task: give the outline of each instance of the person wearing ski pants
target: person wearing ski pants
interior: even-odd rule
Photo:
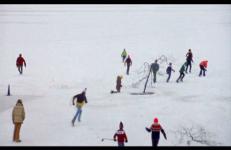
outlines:
[[[171,75],[172,70],[174,73],[175,71],[176,70],[172,69],[172,63],[169,63],[169,65],[166,70],[167,75],[168,73],[168,77],[166,81],[167,82],[169,82]]]
[[[200,71],[199,76],[201,76],[203,72],[203,77],[204,75],[205,77],[205,72],[208,70],[206,69],[208,65],[208,61],[206,60],[202,60],[204,61],[201,61],[199,65],[200,67]]]
[[[154,123],[150,126],[152,127],[147,128],[149,127],[146,127],[146,131],[149,132],[153,133],[151,134],[152,144],[153,147],[157,147],[159,142],[160,136],[160,132],[161,132],[166,140],[167,140],[167,137],[165,132],[161,125],[158,123],[158,118],[154,118]]]
[[[191,49],[189,49],[187,54],[186,55],[186,70],[185,68],[187,74],[188,66],[189,68],[189,73],[191,73],[192,64],[193,60],[193,55],[191,51]]]
[[[128,76],[129,74],[130,66],[132,65],[132,61],[130,57],[130,55],[127,56],[129,57],[125,60],[125,64],[127,64],[127,72],[126,72]]]
[[[159,60],[156,59],[154,63],[151,64],[151,69],[153,73],[154,79],[153,77],[153,82],[156,83],[156,75],[159,69],[159,64],[156,62]]]
[[[122,61],[123,63],[126,57],[127,57],[127,53],[125,49],[124,49],[121,55],[122,59]]]
[[[19,56],[16,61],[16,65],[20,74],[23,74],[23,63],[26,68],[26,62],[24,58],[23,59],[22,54],[19,54]]]
[[[124,147],[125,146],[124,143],[125,141],[127,144],[128,141],[127,136],[124,130],[123,129],[123,124],[121,121],[119,125],[119,130],[116,130],[118,131],[114,134],[113,138],[115,142],[116,140],[118,143],[118,147]]]
[[[72,120],[72,125],[74,126],[75,121],[78,116],[78,121],[80,122],[81,120],[82,108],[85,102],[86,103],[87,103],[86,92],[87,89],[85,87],[85,89],[82,93],[78,94],[73,97],[73,105],[75,105],[75,99],[77,99],[76,108],[77,106],[77,111],[73,119]]]
[[[180,79],[181,82],[183,82],[183,79],[185,75],[184,73],[185,71],[185,67],[187,62],[185,63],[181,66],[180,72],[179,70],[180,74],[180,75],[176,82],[178,83]]]

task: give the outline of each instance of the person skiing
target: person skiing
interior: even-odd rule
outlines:
[[[189,69],[189,73],[191,73],[192,64],[191,64],[193,61],[192,57],[193,59],[193,53],[192,55],[191,49],[189,49],[187,54],[186,55],[186,63],[187,61],[186,68],[186,72],[187,74],[188,66],[191,67]]]
[[[206,60],[202,60],[204,61],[201,61],[199,65],[200,67],[200,71],[199,76],[201,76],[203,72],[203,77],[204,75],[205,77],[205,72],[208,70],[206,69],[208,65],[208,61]]]
[[[146,127],[146,131],[149,132],[153,133],[151,135],[152,141],[152,145],[153,147],[157,147],[158,145],[158,144],[160,137],[160,132],[161,132],[166,140],[167,140],[167,137],[165,132],[161,125],[158,123],[158,118],[154,118],[154,122],[151,126],[150,128]]]
[[[119,130],[116,130],[118,131],[114,134],[113,138],[115,142],[116,140],[118,142],[118,146],[120,147],[124,147],[125,146],[124,143],[125,141],[127,144],[128,141],[127,136],[124,130],[123,129],[123,124],[121,121],[119,125]]]
[[[119,93],[122,86],[121,82],[123,81],[121,81],[123,77],[122,74],[120,77],[118,74],[116,82],[116,90],[118,91],[113,91],[112,89],[111,93]]]
[[[185,69],[187,62],[185,62],[181,67],[179,71],[180,73],[180,75],[176,82],[178,83],[180,79],[181,82],[183,82],[183,79],[185,75],[185,73],[184,75]]]
[[[86,96],[86,92],[87,88],[85,88],[83,92],[74,96],[73,99],[73,105],[75,105],[75,99],[77,99],[76,105],[77,109],[77,111],[73,119],[72,120],[72,125],[74,126],[75,121],[78,116],[78,121],[80,122],[81,120],[82,108],[84,104],[84,103],[88,103],[87,100]]]
[[[21,99],[17,99],[19,100],[17,102],[13,109],[12,114],[12,120],[14,125],[14,129],[13,140],[15,142],[21,142],[20,137],[20,133],[21,125],[22,125],[25,118],[25,112],[23,104]]]
[[[172,63],[169,63],[169,65],[166,70],[167,75],[168,73],[168,77],[166,81],[167,82],[169,82],[171,75],[172,70],[174,73],[175,71],[172,67]]]
[[[126,57],[127,57],[127,53],[125,49],[124,49],[121,55],[122,59],[122,61],[123,63]]]
[[[128,76],[129,74],[130,66],[132,65],[132,61],[130,57],[130,55],[128,55],[128,57],[125,61],[125,66],[127,63],[127,72],[126,72]]]
[[[23,72],[23,63],[26,68],[26,62],[24,58],[23,59],[22,54],[19,54],[19,56],[16,61],[16,65],[20,74],[24,73]]]
[[[150,69],[152,70],[154,78],[153,77],[153,82],[156,83],[156,75],[159,69],[159,64],[156,62],[158,62],[157,58],[154,63],[151,64],[151,68]]]

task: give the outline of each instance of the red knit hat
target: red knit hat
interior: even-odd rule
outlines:
[[[154,118],[154,123],[158,123],[158,118]]]

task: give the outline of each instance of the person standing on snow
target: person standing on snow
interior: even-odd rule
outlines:
[[[199,65],[200,67],[200,71],[199,76],[201,76],[203,72],[203,77],[204,75],[205,77],[205,72],[208,70],[206,69],[208,65],[208,61],[206,60],[202,60],[204,61],[201,61]]]
[[[122,59],[122,61],[123,63],[126,57],[127,57],[127,53],[125,49],[124,49],[121,55]]]
[[[14,125],[14,129],[13,140],[15,142],[21,142],[20,137],[20,129],[23,122],[25,118],[25,112],[23,104],[21,99],[17,99],[19,100],[17,101],[16,106],[14,106],[12,113],[12,120]]]
[[[123,129],[123,124],[121,121],[119,125],[119,130],[116,130],[118,131],[114,134],[113,138],[115,142],[116,140],[118,142],[118,146],[120,147],[124,147],[124,142],[128,143],[126,142],[128,142],[127,136],[124,130]],[[117,136],[117,140],[116,138]]]
[[[167,140],[166,134],[164,130],[160,124],[158,122],[158,118],[154,118],[154,122],[149,129],[148,127],[144,128],[147,130],[145,131],[152,132],[151,139],[152,137],[152,145],[153,147],[157,147],[158,145],[158,144],[160,137],[160,132],[161,132],[166,140]]]
[[[158,62],[157,58],[154,63],[151,64],[151,68],[150,69],[152,70],[153,74],[154,77],[153,82],[156,83],[156,75],[159,69],[159,64],[156,62]]]
[[[187,62],[185,62],[182,66],[179,72],[180,72],[180,75],[176,82],[178,83],[180,79],[181,82],[183,82],[183,79],[185,75],[185,73],[184,75],[185,69]]]
[[[16,65],[20,74],[24,73],[23,72],[23,63],[26,68],[26,62],[24,58],[23,59],[22,54],[19,54],[19,56],[16,61]]]
[[[128,57],[125,61],[125,66],[127,63],[127,72],[126,72],[128,76],[129,74],[130,66],[132,65],[132,61],[130,57],[130,55],[128,55]]]
[[[186,60],[187,64],[186,65],[186,72],[187,74],[188,66],[191,67],[189,69],[189,73],[191,73],[192,64],[191,64],[193,61],[192,56],[193,58],[193,55],[191,51],[191,49],[189,49],[187,54],[186,55]]]
[[[73,105],[75,105],[75,99],[77,99],[76,108],[77,106],[77,111],[73,119],[72,120],[72,125],[74,126],[75,121],[78,116],[78,121],[80,122],[81,120],[82,108],[85,102],[86,103],[87,103],[86,92],[87,88],[85,88],[83,92],[74,96],[73,99]]]
[[[169,63],[169,65],[166,70],[166,72],[168,75],[167,81],[165,82],[169,82],[171,75],[172,70],[174,73],[175,71],[176,70],[172,69],[172,63]]]

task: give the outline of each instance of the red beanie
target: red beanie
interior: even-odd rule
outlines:
[[[154,123],[158,123],[158,118],[154,118]]]

